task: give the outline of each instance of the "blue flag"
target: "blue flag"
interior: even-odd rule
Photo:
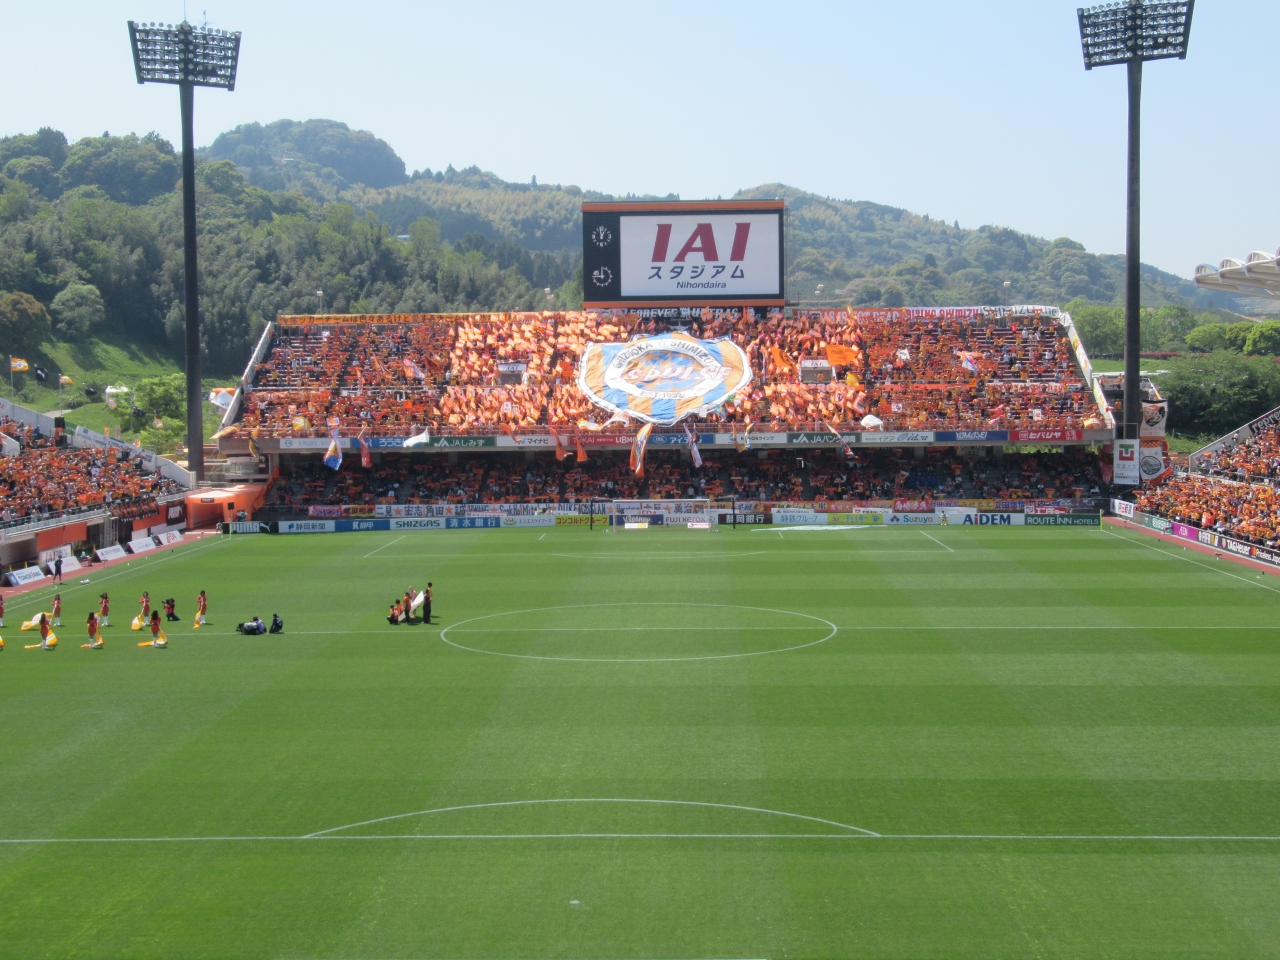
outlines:
[[[338,431],[335,427],[331,434],[331,441],[323,461],[326,466],[336,471],[340,469],[342,461],[342,454],[338,439]]]

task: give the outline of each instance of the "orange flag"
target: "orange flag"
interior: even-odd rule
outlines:
[[[837,344],[829,344],[826,348],[826,357],[829,363],[834,366],[854,364],[858,362],[858,353],[853,347]]]
[[[795,370],[795,366],[793,362],[783,354],[779,347],[775,346],[771,348],[772,352],[772,357],[776,366],[785,372],[790,372]]]

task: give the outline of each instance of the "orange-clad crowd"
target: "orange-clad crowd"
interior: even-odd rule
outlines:
[[[71,449],[50,447],[29,447],[17,456],[0,458],[0,520],[9,521],[70,511],[101,504],[120,504],[165,493],[178,492],[183,488],[157,474],[146,473],[138,465],[116,457],[114,450]]]
[[[588,342],[624,342],[633,335],[683,329],[702,338],[729,336],[748,354],[755,375],[749,388],[705,418],[707,423],[731,422],[814,429],[824,422],[850,429],[876,428],[874,421],[859,425],[870,414],[886,429],[1075,429],[1104,426],[1103,418],[1085,384],[1064,331],[1054,317],[1031,314],[1019,317],[870,315],[840,311],[755,312],[735,309],[703,311],[702,317],[676,320],[582,311],[474,315],[455,319],[396,317],[394,322],[290,322],[279,326],[269,353],[254,371],[239,430],[259,429],[259,436],[321,435],[336,424],[348,435],[363,427],[369,435],[395,435],[428,425],[447,433],[493,433],[503,428],[568,427],[601,414],[576,386],[577,366]],[[801,377],[806,366],[816,375]]]
[[[1210,529],[1234,538],[1272,547],[1280,545],[1280,494],[1271,486],[1188,476],[1173,478],[1154,489],[1140,492],[1134,504],[1138,510],[1202,528]]]
[[[1280,477],[1280,426],[1273,424],[1246,440],[1241,440],[1238,434],[1233,438],[1234,444],[1214,453],[1202,454],[1197,460],[1196,469],[1213,475],[1242,481],[1275,484]]]

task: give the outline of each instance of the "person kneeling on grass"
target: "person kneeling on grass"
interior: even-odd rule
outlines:
[[[271,634],[279,634],[283,633],[284,623],[282,619],[277,613],[273,613],[272,622],[268,632]]]
[[[171,622],[180,620],[176,613],[176,600],[173,598],[166,598],[163,602],[166,620]]]
[[[388,622],[393,625],[399,624],[402,620],[403,614],[403,610],[401,602],[397,599],[390,606],[387,618]]]
[[[236,628],[237,632],[246,635],[259,635],[264,634],[268,631],[265,624],[260,617],[256,616],[249,621],[238,624]]]

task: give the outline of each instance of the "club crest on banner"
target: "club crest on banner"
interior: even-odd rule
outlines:
[[[579,365],[578,386],[597,407],[642,421],[669,426],[693,414],[718,406],[748,385],[753,376],[746,352],[728,339],[702,341],[683,333],[637,337],[624,344],[587,344]]]

